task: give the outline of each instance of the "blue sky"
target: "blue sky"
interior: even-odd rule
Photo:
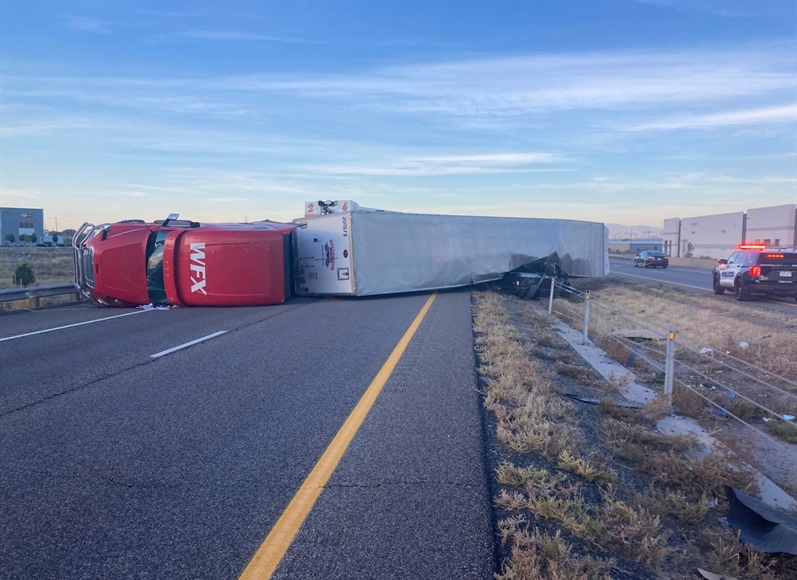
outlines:
[[[304,200],[354,199],[364,206],[410,212],[563,218],[661,227],[664,218],[701,216],[797,202],[797,1],[734,2],[691,0],[536,2],[465,1],[241,2],[0,0],[0,206],[44,207],[47,227],[59,229],[128,218],[159,219],[176,210],[185,218],[209,221],[289,220],[302,215]]]

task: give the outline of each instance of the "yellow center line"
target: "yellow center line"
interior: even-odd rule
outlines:
[[[285,554],[359,428],[364,420],[430,308],[437,294],[436,292],[429,297],[421,310],[394,349],[332,441],[292,499],[241,575],[241,580],[262,580],[270,578]]]

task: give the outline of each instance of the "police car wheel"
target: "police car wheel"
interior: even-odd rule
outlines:
[[[724,294],[725,290],[726,289],[722,287],[719,282],[719,278],[718,276],[714,276],[713,281],[713,289],[714,293],[719,295]]]
[[[746,289],[742,286],[741,282],[737,280],[734,286],[735,296],[738,301],[744,301],[748,300],[748,293]]]

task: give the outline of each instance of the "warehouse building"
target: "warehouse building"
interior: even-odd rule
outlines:
[[[5,244],[35,243],[44,241],[45,233],[43,213],[43,209],[0,207],[0,243]]]
[[[645,250],[651,250],[662,251],[662,238],[652,238],[630,239],[609,240],[609,252],[614,253],[635,254]]]
[[[686,218],[672,218],[664,220],[663,244],[665,253],[672,257],[726,258],[743,243],[762,244],[770,247],[797,248],[797,204],[783,205],[749,209],[745,212],[736,212]]]

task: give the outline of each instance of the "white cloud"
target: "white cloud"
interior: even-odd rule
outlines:
[[[754,178],[750,177],[746,178],[733,177],[729,176],[717,176],[711,178],[711,181],[719,183],[738,184],[753,185],[757,186],[774,184],[775,185],[786,185],[797,186],[797,178],[775,176]]]
[[[349,165],[342,164],[326,165],[310,165],[302,168],[315,173],[334,175],[409,176],[428,176],[507,173],[535,171],[563,171],[563,169],[536,169],[529,166],[555,162],[562,159],[556,155],[549,153],[500,153],[496,154],[453,155],[418,157],[407,157],[393,161],[383,162],[376,161],[369,164]]]
[[[75,30],[90,32],[98,34],[110,34],[110,31],[107,27],[106,23],[92,18],[81,16],[71,16],[66,19],[69,27]]]
[[[472,164],[476,163],[484,165],[502,166],[511,165],[521,165],[537,163],[549,163],[559,159],[556,155],[549,153],[503,153],[501,154],[485,154],[450,156],[438,156],[419,158],[411,160],[421,163],[439,164]]]
[[[157,186],[145,184],[125,184],[125,187],[132,189],[137,189],[151,191],[160,194],[168,193],[189,194],[193,193],[193,190],[176,187]]]
[[[791,95],[796,88],[794,48],[790,45],[727,51],[688,51],[665,53],[596,53],[539,55],[453,61],[392,67],[354,76],[318,76],[314,77],[258,75],[209,80],[208,85],[220,90],[292,93],[306,98],[346,100],[377,108],[417,114],[440,114],[458,117],[513,116],[577,110],[624,110],[630,107],[649,108],[707,101],[723,101],[778,92]]]
[[[242,31],[198,30],[192,30],[174,35],[178,37],[191,38],[196,39],[214,41],[258,41],[297,44],[320,44],[319,42],[300,38],[284,37],[250,33]]]
[[[690,128],[707,128],[738,125],[789,124],[797,123],[797,103],[787,105],[753,109],[748,109],[698,115],[685,115],[637,125],[630,127],[631,130],[644,130],[659,129],[666,130]]]
[[[641,3],[684,12],[699,12],[725,18],[752,18],[766,16],[793,17],[793,6],[790,2],[776,1],[725,0],[721,1],[713,0],[637,0]]]
[[[147,79],[113,78],[39,78],[7,77],[5,92],[40,98],[61,96],[120,107],[131,106],[162,111],[207,114],[250,115],[255,104],[240,105],[242,96],[250,93],[259,97],[289,95],[299,98],[337,102],[374,110],[416,115],[455,117],[465,122],[490,123],[501,119],[583,110],[620,112],[674,109],[685,104],[710,106],[742,99],[790,98],[797,89],[796,62],[794,44],[775,44],[724,51],[718,50],[679,51],[667,53],[636,52],[551,54],[463,60],[389,67],[352,75],[309,74],[283,75],[258,74],[230,77]],[[211,38],[293,40],[242,33],[207,33]]]
[[[186,116],[193,115],[212,116],[222,118],[246,117],[255,114],[252,110],[244,106],[219,97],[193,94],[182,94],[165,83],[160,86],[153,82],[132,81],[123,79],[102,79],[53,78],[49,79],[27,79],[23,81],[32,86],[24,88],[6,88],[3,93],[9,97],[22,98],[29,102],[39,102],[58,99],[95,104],[123,109],[140,109],[150,112],[177,114]],[[10,84],[20,79],[7,77]]]
[[[148,196],[147,193],[139,191],[119,190],[113,191],[89,191],[73,192],[73,194],[81,196],[94,196],[115,198],[124,197],[139,198]]]
[[[24,199],[35,198],[37,194],[33,191],[3,187],[2,190],[2,198],[11,197]]]
[[[67,132],[76,130],[95,129],[104,126],[94,118],[82,116],[42,115],[38,118],[14,119],[8,122],[8,115],[4,115],[3,123],[0,127],[0,137],[5,138],[35,135],[44,135]]]
[[[757,195],[786,203],[795,201],[793,128],[797,115],[794,45],[773,43],[724,51],[577,53],[482,58],[386,67],[349,74],[298,73],[291,75],[258,74],[242,76],[166,77],[160,68],[143,77],[58,77],[3,75],[2,134],[19,163],[4,180],[10,187],[31,187],[26,159],[42,159],[41,165],[57,165],[67,152],[73,159],[102,157],[111,163],[101,172],[75,164],[72,178],[88,189],[97,181],[96,191],[147,196],[147,211],[164,215],[172,210],[205,212],[217,219],[245,204],[249,215],[270,215],[273,207],[295,218],[306,199],[355,199],[367,206],[432,211],[435,203],[443,213],[470,206],[468,213],[516,215],[517,199],[532,217],[550,206],[558,217],[575,215],[574,206],[590,207],[592,217],[629,208],[654,215],[659,199],[689,207]],[[736,168],[732,155],[772,161],[760,164],[759,171],[772,173],[759,179],[739,168],[739,177],[697,174],[641,177],[658,167],[678,167],[676,154],[691,160],[706,158],[730,162],[689,164],[685,167]],[[707,131],[697,136],[659,133],[682,128],[716,129],[741,126],[731,131]],[[402,179],[406,177],[449,175],[460,179]],[[740,133],[753,134],[753,147],[739,137]],[[463,194],[478,202],[463,204]],[[77,198],[86,192],[67,192]]]

